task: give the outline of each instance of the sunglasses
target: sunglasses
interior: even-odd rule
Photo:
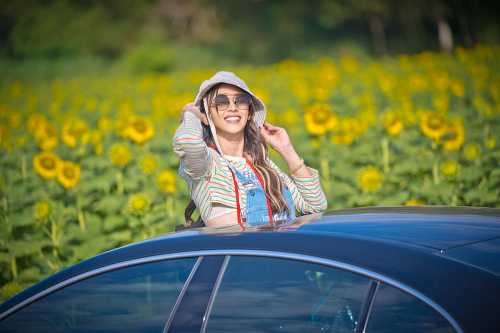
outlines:
[[[234,96],[233,102],[235,106],[238,110],[248,110],[251,103],[251,97],[247,94],[228,95],[222,94],[218,94],[214,99],[212,105],[216,107],[218,111],[226,111],[230,106],[230,101],[229,97]]]

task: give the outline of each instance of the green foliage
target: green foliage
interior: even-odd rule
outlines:
[[[122,66],[131,72],[136,74],[153,73],[163,73],[171,71],[174,65],[174,53],[164,42],[158,41],[147,41],[135,47],[130,51],[125,54],[122,60]]]
[[[55,57],[79,54],[96,54],[109,55],[116,54],[122,51],[124,47],[123,42],[131,30],[133,22],[133,16],[129,16],[129,21],[120,22],[112,18],[112,14],[103,6],[99,5],[81,7],[74,2],[59,0],[61,1],[51,1],[45,4],[35,4],[27,11],[23,8],[23,14],[16,17],[16,21],[9,36],[11,51],[14,55],[24,57]]]

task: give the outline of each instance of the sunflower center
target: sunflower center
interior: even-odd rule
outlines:
[[[75,178],[75,171],[72,169],[74,168],[66,167],[64,168],[63,169],[63,173],[65,177],[65,178],[70,179]]]
[[[394,118],[390,120],[389,123],[389,127],[392,127],[397,126],[399,121],[395,118]]]
[[[41,165],[46,169],[54,169],[55,165],[55,161],[51,158],[49,157],[45,157],[41,159]]]
[[[428,124],[430,128],[434,129],[438,129],[442,127],[443,125],[443,120],[439,117],[433,117],[429,119],[429,123]]]
[[[134,121],[132,125],[135,130],[140,133],[142,133],[146,132],[147,128],[146,124],[143,121],[137,120],[135,121]]]
[[[315,112],[313,118],[315,123],[320,124],[324,123],[328,120],[329,116],[327,112],[325,111],[318,111],[320,112]]]

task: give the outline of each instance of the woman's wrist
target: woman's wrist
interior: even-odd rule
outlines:
[[[304,160],[299,156],[291,144],[286,147],[283,148],[278,151],[282,157],[286,162],[287,163],[290,174],[294,174],[297,171],[302,168],[304,164]]]
[[[289,169],[289,171],[291,175],[295,175],[298,171],[302,169],[305,165],[303,158],[301,158],[299,163],[298,165],[294,167]]]

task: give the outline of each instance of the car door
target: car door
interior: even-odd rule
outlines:
[[[316,263],[293,259],[253,255],[232,255],[227,256],[214,290],[201,331],[206,333],[235,332],[355,332],[358,328],[365,306],[364,302],[370,291],[372,280],[362,275]]]
[[[162,332],[166,322],[179,300],[182,293],[202,260],[197,257],[181,258],[148,262],[149,258],[142,258],[142,263],[118,264],[119,268],[106,267],[72,278],[73,282],[69,284],[65,283],[54,288],[55,290],[10,314],[0,322],[0,332],[49,332],[53,333],[68,332]]]
[[[190,332],[218,333],[227,332],[322,332],[375,332],[461,332],[457,324],[457,331],[450,323],[450,318],[446,318],[433,307],[411,294],[381,281],[382,276],[358,269],[350,270],[349,265],[332,266],[320,258],[306,258],[299,255],[276,253],[253,251],[255,255],[247,255],[242,253],[226,255],[216,281],[201,323],[201,328]]]

